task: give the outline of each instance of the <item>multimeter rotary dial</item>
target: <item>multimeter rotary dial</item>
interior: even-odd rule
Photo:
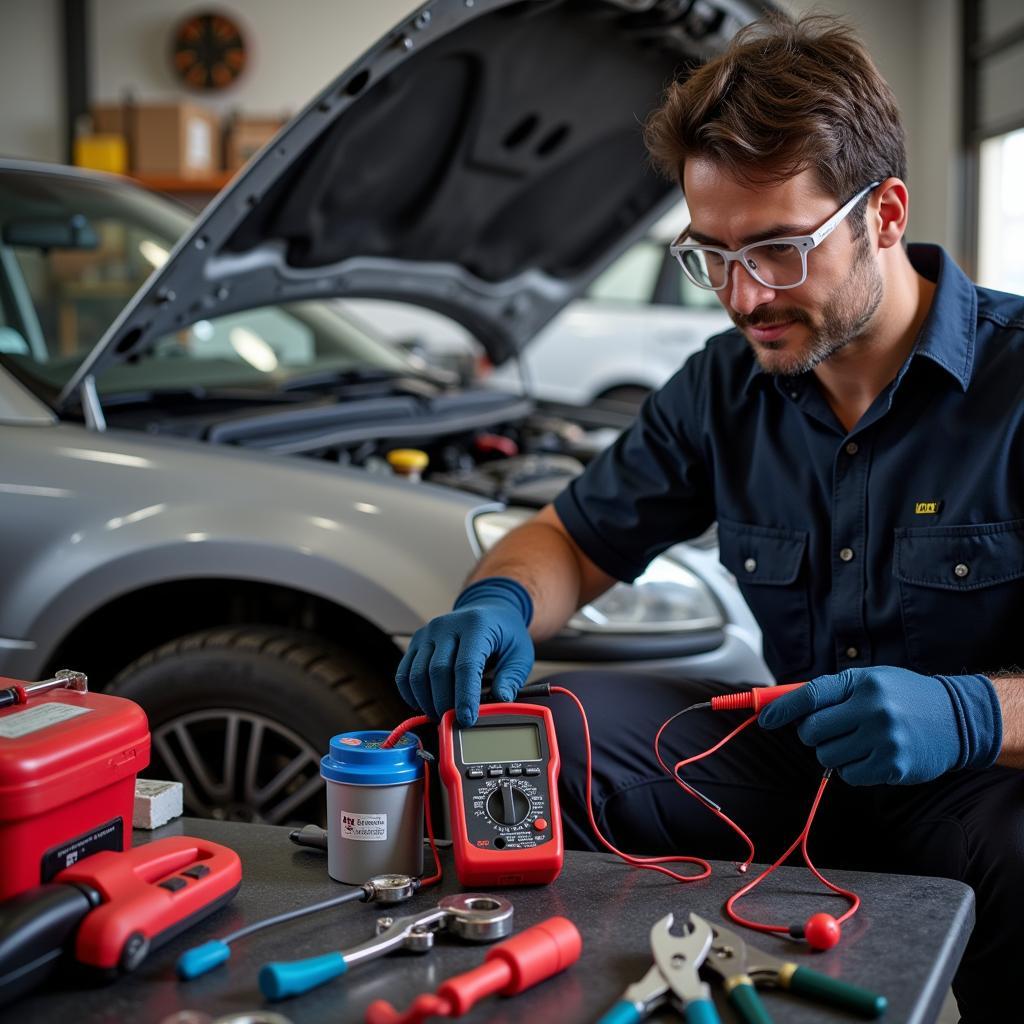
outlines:
[[[491,792],[486,801],[485,808],[486,813],[497,825],[514,826],[525,821],[531,812],[531,802],[529,796],[515,784],[505,784],[497,787]]]

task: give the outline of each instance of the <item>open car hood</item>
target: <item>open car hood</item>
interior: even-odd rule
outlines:
[[[111,363],[137,354],[161,336],[199,320],[271,303],[338,296],[374,297],[418,303],[455,318],[477,337],[496,363],[513,354],[678,198],[677,188],[650,169],[639,126],[672,78],[722,49],[732,34],[770,5],[750,0],[434,0],[415,11],[341,74],[283,129],[205,210],[165,263],[135,295],[63,389],[61,403]]]

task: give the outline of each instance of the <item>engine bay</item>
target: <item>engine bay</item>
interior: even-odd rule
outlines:
[[[325,460],[386,475],[397,472],[387,456],[397,449],[414,449],[425,455],[425,465],[412,478],[473,493],[493,500],[533,508],[547,504],[628,424],[630,417],[613,411],[541,404],[523,396],[487,388],[452,389],[416,377],[352,385],[309,382],[304,389],[284,392],[254,392],[241,389],[197,389],[119,396],[104,403],[109,426]]]

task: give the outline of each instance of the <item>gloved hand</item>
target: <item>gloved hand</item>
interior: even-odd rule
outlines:
[[[493,654],[497,657],[492,691],[497,700],[512,701],[528,677],[534,658],[533,643],[527,631],[533,612],[533,604],[528,592],[518,581],[504,577],[488,577],[471,584],[456,599],[452,612],[435,618],[415,632],[396,672],[396,682],[402,699],[437,720],[449,708],[455,707],[457,721],[462,727],[474,724],[478,716],[482,676],[487,661]]]
[[[954,769],[988,767],[994,763],[1002,746],[1002,711],[992,682],[984,675],[928,676],[893,667],[854,668],[819,677],[767,705],[759,716],[759,725],[770,730],[801,719],[796,733],[805,744],[815,747],[820,764],[835,769],[846,782],[855,785],[910,784],[928,781]]]

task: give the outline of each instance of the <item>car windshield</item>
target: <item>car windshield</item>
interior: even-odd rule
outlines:
[[[190,225],[190,215],[173,203],[126,184],[44,171],[8,169],[0,173],[0,361],[25,382],[48,395],[58,392],[145,280],[165,262],[175,243]],[[309,301],[259,308],[199,321],[157,341],[143,357],[116,365],[96,379],[101,393],[219,386],[280,387],[297,378],[312,380],[332,374],[409,374],[416,370],[402,352],[370,334],[364,325],[347,318],[326,303]]]

